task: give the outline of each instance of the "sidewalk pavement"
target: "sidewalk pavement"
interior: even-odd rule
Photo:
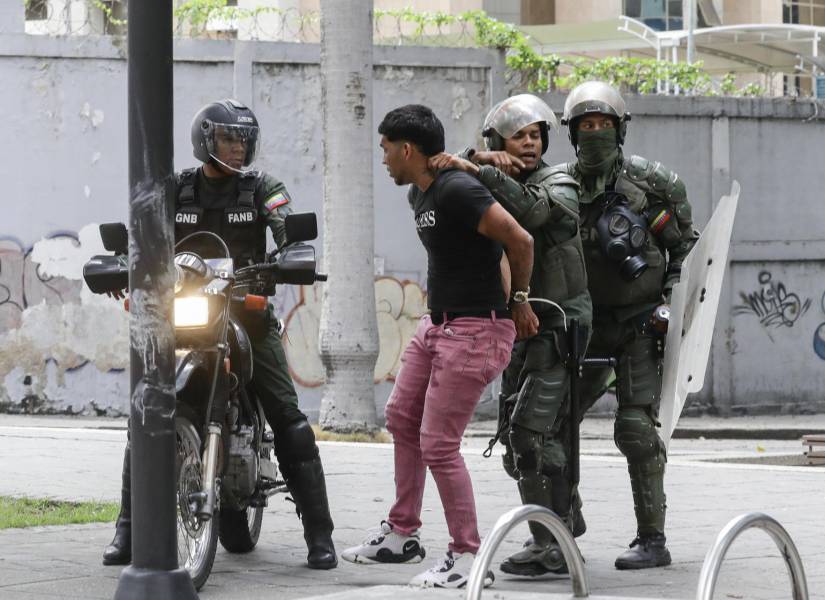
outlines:
[[[825,571],[820,556],[825,538],[823,514],[823,468],[789,467],[708,461],[799,454],[804,450],[798,440],[770,440],[754,432],[751,439],[673,439],[665,486],[668,493],[668,544],[675,561],[671,567],[641,571],[616,571],[612,562],[634,537],[633,505],[625,462],[612,444],[612,420],[588,419],[583,427],[581,488],[589,530],[578,541],[585,560],[592,595],[648,598],[694,598],[703,559],[715,536],[732,518],[749,511],[762,511],[776,518],[791,534],[802,556],[811,597],[825,600]],[[430,480],[425,494],[422,539],[429,555],[423,564],[363,566],[343,562],[334,571],[318,572],[304,568],[305,548],[292,505],[282,496],[273,497],[265,513],[260,543],[253,553],[233,556],[219,548],[212,575],[199,595],[205,599],[319,598],[334,594],[331,598],[464,598],[464,593],[411,590],[403,585],[446,549],[447,532],[436,488]],[[119,499],[119,471],[125,435],[122,421],[0,416],[0,494],[73,499]],[[0,530],[0,597],[4,600],[38,600],[48,598],[113,598],[120,568],[100,566],[101,551],[112,535],[112,524]],[[336,530],[333,537],[339,550],[358,542],[385,517],[393,497],[391,444],[354,444],[320,443]],[[735,542],[721,572],[715,598],[784,599],[791,597],[787,573],[778,550],[764,531],[749,531]],[[462,451],[473,478],[482,536],[502,513],[519,504],[515,483],[503,472],[499,457],[481,458],[487,439],[467,436]],[[570,595],[570,579],[557,577],[527,581],[507,576],[496,569],[496,586],[484,592],[484,598],[538,598],[537,593]],[[798,423],[788,417],[753,420],[803,429],[825,428],[825,416],[819,415]],[[529,532],[521,524],[502,545],[492,565],[518,549]]]

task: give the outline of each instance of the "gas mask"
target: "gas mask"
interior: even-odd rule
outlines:
[[[647,222],[644,216],[637,214],[630,209],[627,198],[622,194],[608,190],[605,194],[605,208],[596,225],[602,251],[609,260],[618,264],[621,277],[626,281],[632,281],[636,279],[648,268],[648,264],[640,254],[647,241]]]

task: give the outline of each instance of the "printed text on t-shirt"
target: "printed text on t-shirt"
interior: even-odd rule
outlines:
[[[435,210],[429,210],[416,215],[416,226],[418,231],[429,227],[433,227],[436,225]]]

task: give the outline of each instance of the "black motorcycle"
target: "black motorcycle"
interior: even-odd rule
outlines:
[[[227,552],[249,553],[258,542],[264,508],[270,495],[287,491],[273,458],[274,440],[251,382],[253,361],[249,330],[265,325],[269,315],[267,297],[274,294],[276,284],[310,285],[327,277],[316,272],[315,248],[299,243],[317,238],[317,222],[314,213],[288,215],[285,220],[287,243],[264,263],[235,268],[226,245],[214,232],[196,232],[177,242],[174,262],[177,275],[174,304],[176,344],[176,451],[178,561],[190,574],[197,590],[203,586],[212,570],[218,539]],[[100,225],[104,247],[115,255],[94,256],[84,267],[84,279],[93,293],[115,292],[128,288],[127,231],[123,223]],[[225,258],[204,258],[193,252],[178,250],[194,239],[208,237],[224,252]]]

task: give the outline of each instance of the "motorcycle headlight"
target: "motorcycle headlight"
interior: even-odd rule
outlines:
[[[202,327],[207,325],[209,321],[209,307],[208,298],[204,296],[175,298],[174,303],[174,321],[175,327]]]

